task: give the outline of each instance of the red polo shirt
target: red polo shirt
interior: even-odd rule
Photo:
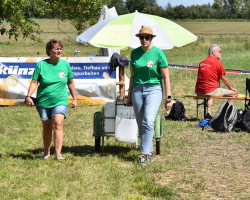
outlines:
[[[213,91],[218,88],[219,88],[220,84],[220,78],[221,76],[226,74],[226,73],[220,60],[219,60],[215,57],[211,55],[208,56],[208,57],[199,64],[199,68],[198,73],[196,85],[196,92],[204,94],[209,93]]]

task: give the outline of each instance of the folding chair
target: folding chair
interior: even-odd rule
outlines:
[[[250,79],[248,78],[246,78],[246,87],[245,102],[245,110],[248,110],[250,107],[250,100],[247,99],[247,96],[250,95]]]

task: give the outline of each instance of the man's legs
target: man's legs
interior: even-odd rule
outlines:
[[[230,90],[230,95],[229,93],[230,97],[235,97],[237,95],[234,91]],[[234,104],[236,100],[231,100],[233,103]]]
[[[218,88],[212,92],[204,94],[196,92],[196,94],[201,96],[204,95],[220,96],[223,96],[232,97],[236,96],[236,93],[232,90],[230,90],[222,88]],[[205,118],[209,118],[213,117],[211,115],[211,111],[213,103],[213,99],[211,97],[209,100],[208,98],[207,107],[207,116],[206,114]],[[235,100],[230,100],[234,103],[235,103]]]
[[[211,107],[212,109],[213,100],[211,97],[209,100],[208,98],[207,107],[207,116],[209,116],[210,114],[211,117]],[[208,115],[208,114],[209,114],[209,115]]]

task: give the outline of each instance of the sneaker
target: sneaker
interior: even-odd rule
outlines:
[[[61,161],[65,161],[66,159],[60,155],[61,156],[56,156],[56,160]]]
[[[147,155],[147,162],[153,162],[154,160],[154,156],[152,152],[151,154]]]
[[[208,118],[211,119],[213,118],[210,113],[207,113],[205,117],[206,120]]]
[[[139,159],[138,162],[144,165],[148,164],[147,163],[147,157],[142,155],[140,157],[139,155]]]

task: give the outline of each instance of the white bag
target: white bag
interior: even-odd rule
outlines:
[[[115,130],[115,140],[118,142],[134,143],[138,144],[138,128],[134,113],[133,108],[134,107],[123,107],[123,112],[121,113],[117,113],[116,117]],[[125,108],[126,112],[124,110]]]

